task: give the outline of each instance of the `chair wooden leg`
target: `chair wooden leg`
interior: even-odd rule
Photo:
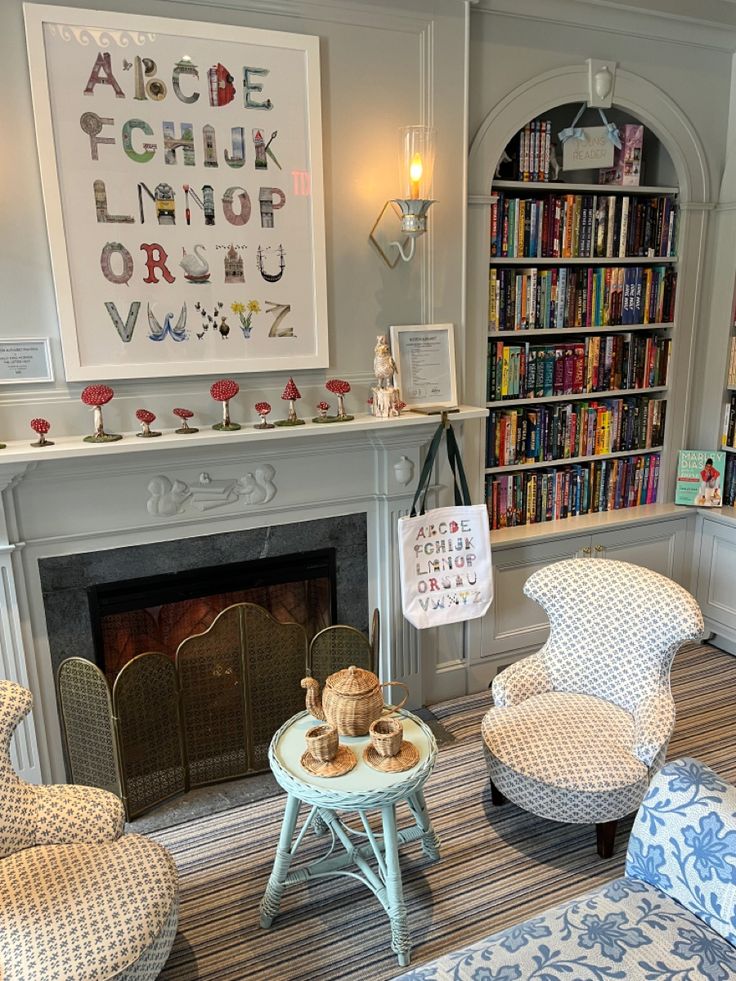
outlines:
[[[597,835],[597,849],[598,855],[602,858],[608,858],[612,856],[614,849],[616,830],[618,822],[614,821],[603,822],[596,825]]]
[[[490,781],[491,793],[491,798],[493,806],[501,806],[507,802],[507,800],[501,792],[494,784],[492,780]]]

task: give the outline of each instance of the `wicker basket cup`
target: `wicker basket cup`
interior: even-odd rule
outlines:
[[[370,726],[369,731],[372,743],[377,753],[383,757],[393,757],[398,753],[401,747],[403,738],[403,725],[398,719],[382,718],[373,722]]]
[[[333,726],[328,724],[322,724],[308,730],[305,735],[306,744],[312,756],[320,762],[328,762],[334,759],[338,751],[339,743],[339,737],[337,729]]]

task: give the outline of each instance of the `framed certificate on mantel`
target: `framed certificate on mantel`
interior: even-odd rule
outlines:
[[[392,353],[396,366],[396,376],[395,383],[408,409],[453,408],[457,406],[457,391],[453,324],[407,325],[391,326],[390,330]]]

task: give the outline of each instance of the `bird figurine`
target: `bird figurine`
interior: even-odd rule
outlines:
[[[376,345],[374,349],[374,372],[379,388],[391,387],[393,376],[396,371],[395,361],[391,355],[389,346],[385,335],[378,335]]]

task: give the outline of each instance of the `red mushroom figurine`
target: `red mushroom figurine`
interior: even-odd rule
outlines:
[[[211,386],[210,393],[213,399],[222,403],[223,409],[223,417],[221,422],[214,425],[213,429],[220,431],[235,431],[241,429],[240,425],[231,421],[229,413],[229,401],[239,393],[239,386],[234,380],[228,379],[220,379]]]
[[[35,418],[30,421],[30,426],[33,431],[38,434],[39,438],[36,442],[30,444],[34,447],[41,447],[54,445],[53,441],[47,440],[46,436],[50,429],[50,424],[48,420],[41,418]]]
[[[282,400],[289,402],[289,408],[287,418],[283,420],[278,420],[276,426],[288,426],[303,425],[304,421],[297,416],[295,405],[295,401],[301,399],[301,395],[296,385],[291,377],[290,377],[281,396]]]
[[[350,383],[344,380],[338,379],[331,379],[326,382],[325,387],[338,398],[338,411],[334,421],[351,421],[354,417],[345,413],[344,398],[346,394],[350,392],[351,388]]]
[[[257,425],[253,428],[260,429],[269,429],[274,428],[274,424],[267,422],[267,417],[272,410],[272,406],[266,401],[261,401],[255,404],[255,409],[261,420],[260,424]]]
[[[402,410],[406,407],[406,403],[400,399],[394,402],[394,407],[396,411],[396,415],[400,415]]]
[[[330,407],[329,403],[325,401],[320,401],[316,407],[318,409],[319,415],[313,419],[313,422],[322,422],[333,421],[328,418],[327,413]]]
[[[190,434],[197,433],[199,430],[195,427],[190,427],[187,421],[193,417],[194,413],[189,409],[177,407],[173,409],[173,414],[180,419],[182,423],[181,427],[175,430],[176,434]]]
[[[151,430],[150,426],[156,419],[156,415],[149,410],[141,408],[136,411],[135,416],[141,424],[141,431],[136,436],[149,438],[161,436],[161,432]]]
[[[102,406],[108,403],[114,396],[114,390],[105,384],[94,384],[86,387],[81,394],[81,401],[94,410],[94,424],[95,430],[92,435],[84,437],[84,441],[94,443],[101,443],[122,440],[121,434],[106,433],[103,425]]]

